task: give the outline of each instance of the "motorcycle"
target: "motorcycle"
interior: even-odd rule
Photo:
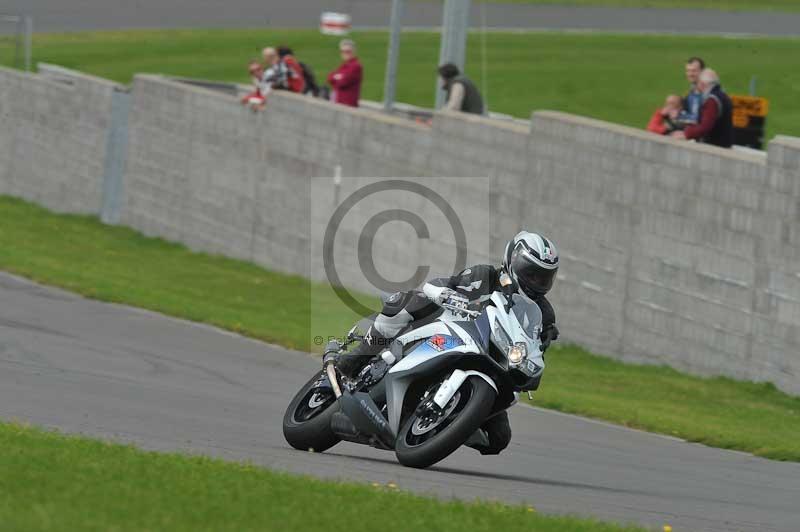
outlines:
[[[518,393],[534,389],[544,366],[540,336],[543,315],[536,303],[518,294],[496,291],[481,310],[470,310],[466,300],[456,297],[441,304],[441,313],[422,324],[412,324],[368,363],[354,379],[344,376],[336,368],[336,358],[346,354],[348,346],[365,338],[360,331],[363,323],[355,324],[343,342],[333,341],[328,344],[322,370],[300,389],[287,408],[283,422],[283,432],[288,443],[296,449],[323,452],[343,440],[394,451],[399,462],[409,467],[426,468],[445,458],[463,445],[474,446],[489,445],[488,436],[480,428],[488,419],[512,406],[517,400]]]

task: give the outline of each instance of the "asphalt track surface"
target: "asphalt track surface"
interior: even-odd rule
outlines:
[[[189,451],[236,460],[247,459],[271,468],[326,477],[385,483],[392,480],[404,489],[445,497],[488,498],[533,504],[540,512],[581,514],[622,522],[638,522],[657,527],[669,522],[677,531],[796,531],[800,517],[800,464],[775,462],[736,452],[725,451],[567,415],[521,406],[512,408],[513,443],[501,456],[485,457],[464,448],[429,470],[414,470],[397,465],[394,454],[344,442],[327,452],[314,454],[291,450],[282,437],[282,412],[294,393],[320,365],[317,359],[206,327],[123,306],[101,303],[0,273],[0,418],[21,420],[52,428],[133,443],[149,449]]]
[[[36,31],[63,31],[134,28],[213,27],[317,27],[322,11],[338,11],[350,13],[356,27],[383,27],[388,26],[391,0],[65,0],[4,0],[0,5],[0,14],[28,14],[34,17]],[[482,7],[473,1],[471,20],[472,27],[485,26],[498,29],[600,30],[604,31],[719,34],[800,35],[800,13],[758,12],[729,12],[683,9],[641,9],[512,4],[488,4]],[[430,27],[440,25],[442,8],[440,2],[408,0],[404,23],[408,27]]]

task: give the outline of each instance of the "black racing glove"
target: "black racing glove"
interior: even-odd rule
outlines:
[[[559,336],[559,331],[554,323],[545,327],[540,334],[540,339],[542,347],[542,351],[545,351],[549,347],[551,342],[557,340]]]

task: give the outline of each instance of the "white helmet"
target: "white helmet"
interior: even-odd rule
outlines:
[[[506,246],[503,262],[503,267],[522,292],[533,299],[543,296],[551,289],[557,273],[559,264],[558,252],[553,242],[538,234],[525,231],[521,231]]]

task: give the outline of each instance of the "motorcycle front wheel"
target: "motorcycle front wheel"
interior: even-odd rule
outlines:
[[[328,388],[320,388],[316,386],[322,375],[321,370],[298,391],[286,410],[283,422],[283,433],[286,440],[295,449],[318,452],[324,451],[337,444],[341,440],[331,429],[331,419],[334,413],[338,411],[338,404],[332,390]]]
[[[462,384],[450,401],[440,413],[421,411],[420,407],[405,421],[398,435],[395,446],[395,450],[398,461],[404,465],[416,468],[426,468],[447,457],[460,447],[483,423],[491,411],[496,398],[496,391],[483,379],[476,376],[469,376]],[[435,389],[431,389],[428,397],[435,393]]]

